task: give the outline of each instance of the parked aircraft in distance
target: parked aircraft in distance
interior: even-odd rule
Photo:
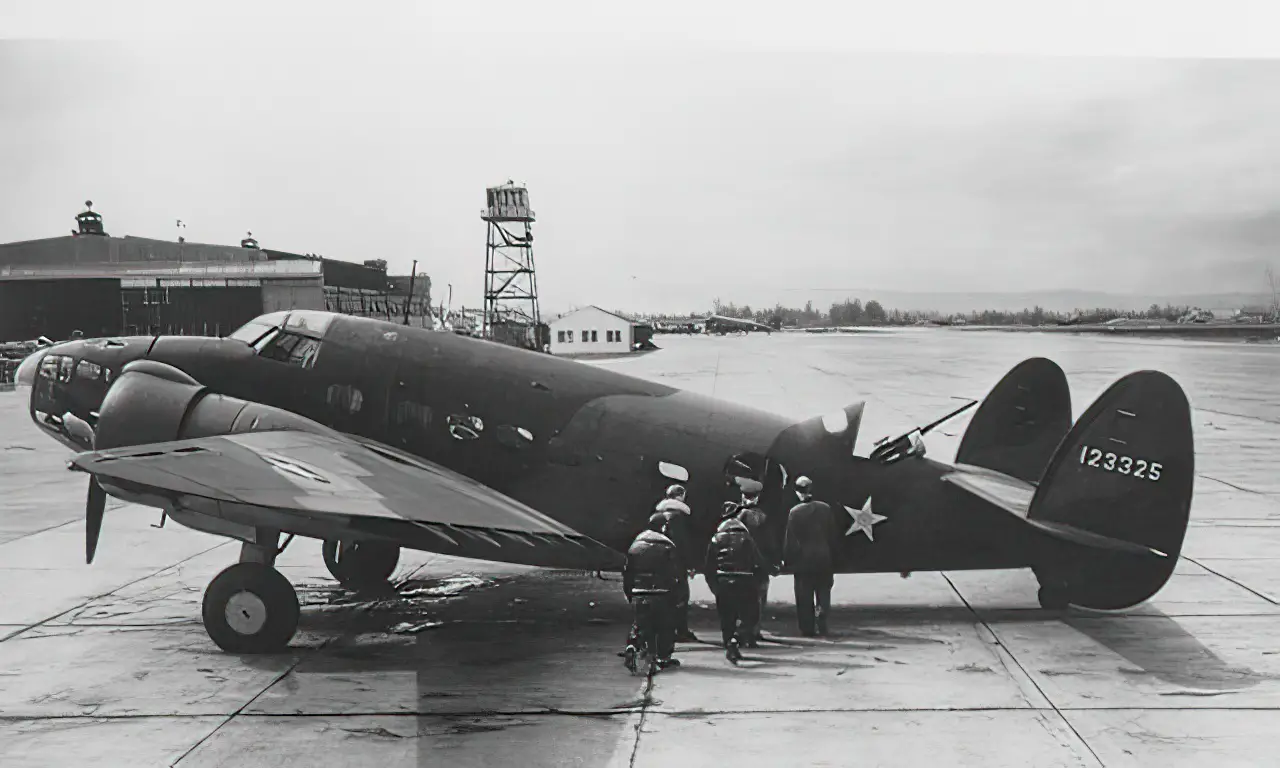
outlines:
[[[711,536],[724,500],[736,498],[743,477],[763,481],[762,508],[772,511],[764,535],[781,536],[796,477],[807,475],[845,522],[838,563],[841,573],[1031,568],[1039,580],[1041,603],[1048,608],[1122,609],[1148,599],[1168,580],[1180,552],[1191,505],[1194,459],[1189,403],[1179,385],[1162,373],[1141,370],[1117,381],[1072,425],[1069,385],[1060,367],[1043,358],[1026,359],[1003,378],[976,411],[951,466],[926,458],[923,435],[943,420],[879,444],[866,455],[854,455],[864,404],[797,423],[785,418],[596,367],[476,339],[337,314],[301,310],[263,315],[225,338],[137,337],[70,341],[33,353],[16,373],[20,385],[30,386],[30,415],[41,430],[76,451],[69,466],[89,474],[86,508],[86,559],[92,563],[108,495],[158,509],[182,525],[241,541],[240,560],[212,579],[203,598],[203,622],[214,643],[230,652],[275,652],[286,648],[298,624],[299,602],[292,586],[273,563],[294,535],[322,539],[326,564],[339,582],[356,589],[387,581],[403,547],[464,557],[586,571],[621,569],[625,550],[670,482],[686,483],[696,540]]]
[[[702,321],[707,333],[713,333],[721,335],[731,332],[743,332],[762,331],[770,334],[776,330],[770,326],[747,319],[730,317],[712,314]]]

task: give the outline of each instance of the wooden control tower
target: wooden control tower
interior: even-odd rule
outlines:
[[[543,343],[532,245],[533,237],[531,226],[536,217],[529,205],[528,190],[523,186],[510,181],[503,185],[486,189],[487,205],[480,217],[487,222],[486,259],[482,334],[484,338],[533,349],[541,349]]]

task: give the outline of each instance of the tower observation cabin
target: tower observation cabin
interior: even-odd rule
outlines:
[[[549,340],[545,327],[541,324],[532,247],[533,237],[531,225],[535,218],[526,188],[509,180],[506,184],[486,189],[486,208],[480,213],[487,226],[485,288],[482,334],[484,338],[541,351]]]
[[[100,214],[91,210],[92,200],[85,200],[86,210],[76,215],[77,229],[72,231],[73,236],[91,235],[102,236],[107,236],[103,225],[102,218]]]

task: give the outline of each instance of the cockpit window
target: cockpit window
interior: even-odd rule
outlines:
[[[274,326],[263,324],[256,320],[245,324],[228,336],[228,338],[239,340],[244,342],[252,346],[259,340],[274,329]]]
[[[72,380],[74,369],[74,360],[68,356],[60,356],[59,361],[58,374],[57,378],[59,382],[67,383]]]
[[[46,355],[40,362],[38,377],[49,380],[54,380],[57,376],[59,356],[55,355]]]
[[[261,350],[273,331],[284,330],[292,334],[319,339],[323,337],[333,319],[333,314],[328,312],[305,310],[290,310],[271,313],[253,319],[232,333],[227,338],[237,339]]]
[[[77,366],[75,376],[79,380],[93,381],[97,380],[101,377],[104,370],[101,366],[88,360],[81,360]]]
[[[312,368],[321,346],[320,340],[288,332],[278,332],[259,351],[260,357],[287,363],[304,368]]]
[[[319,338],[323,336],[333,318],[333,314],[328,312],[304,310],[295,310],[289,314],[284,326],[285,330]]]

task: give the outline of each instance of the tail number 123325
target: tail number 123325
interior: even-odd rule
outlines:
[[[1152,481],[1159,481],[1163,467],[1161,463],[1104,451],[1086,445],[1081,447],[1080,458],[1080,463],[1084,465],[1118,473]]]

